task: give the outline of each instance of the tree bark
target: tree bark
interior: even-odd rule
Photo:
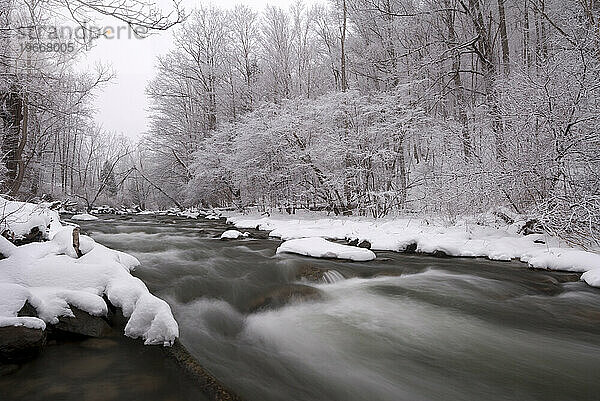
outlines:
[[[499,27],[501,40],[503,65],[505,74],[508,75],[510,71],[510,64],[509,43],[507,33],[504,0],[498,0],[499,20]]]
[[[341,36],[341,71],[341,88],[342,92],[347,91],[348,85],[347,85],[346,62],[345,47],[347,24],[347,5],[346,0],[342,0],[342,7],[343,15],[342,19]]]
[[[24,178],[25,168],[25,164],[23,160],[23,153],[28,137],[28,120],[29,110],[27,101],[27,96],[26,93],[23,97],[22,106],[23,109],[22,114],[22,123],[20,140],[15,155],[15,157],[18,169],[18,172],[11,187],[10,194],[11,196],[15,196],[18,192],[22,184]]]

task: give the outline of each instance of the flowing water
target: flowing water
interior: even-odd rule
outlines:
[[[392,401],[454,400],[598,400],[600,396],[600,291],[587,286],[571,274],[534,271],[517,262],[494,262],[481,259],[441,258],[377,251],[377,260],[370,262],[348,262],[315,259],[291,255],[274,255],[279,242],[255,230],[250,238],[223,241],[217,238],[228,226],[221,221],[189,220],[166,217],[109,217],[81,224],[82,229],[102,244],[134,254],[143,263],[135,272],[155,294],[168,301],[180,325],[181,341],[199,361],[228,388],[247,400],[265,401],[274,400],[388,400]],[[169,367],[149,365],[137,352],[122,355],[122,363],[135,372],[161,372]],[[288,304],[277,307],[259,307],[285,291],[300,288],[310,297],[292,297]],[[185,394],[157,395],[143,399],[187,399],[196,389],[191,385]],[[318,282],[299,278],[299,271],[324,271]],[[52,380],[51,374],[39,369],[40,380]]]

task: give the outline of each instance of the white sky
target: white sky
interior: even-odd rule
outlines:
[[[97,93],[95,107],[97,111],[95,119],[105,130],[123,134],[131,138],[138,138],[147,128],[148,100],[145,95],[146,83],[154,77],[154,66],[156,57],[169,51],[172,45],[172,30],[165,32],[160,32],[144,39],[128,39],[126,34],[119,39],[110,39],[101,38],[96,41],[96,45],[84,55],[79,64],[81,69],[91,68],[98,63],[111,65],[116,76],[105,88]],[[232,8],[237,4],[244,4],[258,11],[262,11],[266,5],[271,4],[287,9],[296,0],[219,0],[211,3],[223,8]],[[187,13],[200,4],[212,4],[208,1],[194,0],[184,0],[184,7]],[[106,20],[102,23],[116,27],[124,24],[117,21]],[[303,0],[308,5],[319,2],[319,0]]]

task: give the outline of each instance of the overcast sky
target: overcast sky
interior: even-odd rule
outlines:
[[[172,35],[171,31],[157,33],[145,39],[127,39],[126,35],[119,39],[110,39],[101,38],[96,41],[96,45],[83,57],[79,64],[80,68],[91,68],[97,63],[110,64],[116,76],[96,97],[96,121],[106,130],[123,134],[132,138],[138,138],[147,128],[148,101],[144,93],[147,82],[153,78],[155,60],[156,56],[166,53],[172,47]],[[245,4],[260,12],[268,4],[273,4],[287,9],[295,0],[221,0],[213,3],[225,8],[231,8],[238,4]],[[200,4],[210,4],[210,1],[190,0],[184,0],[184,7],[187,13]],[[122,27],[122,23],[107,20],[102,23]],[[305,0],[304,4],[314,4],[320,0]]]

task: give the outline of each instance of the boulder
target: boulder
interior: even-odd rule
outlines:
[[[289,284],[275,288],[256,298],[252,301],[247,309],[251,313],[267,309],[275,309],[283,306],[293,301],[313,301],[322,299],[322,292],[316,288],[310,286],[298,284]]]
[[[347,240],[347,244],[351,246],[358,246],[359,240],[358,238],[353,238],[355,239]]]
[[[21,326],[8,326],[6,327],[0,327],[0,361],[5,362],[20,362],[29,360],[37,356],[43,347],[46,341],[46,331],[41,329],[34,329]]]
[[[322,281],[324,275],[327,270],[322,268],[317,267],[310,265],[303,265],[296,274],[296,279],[305,279],[309,281],[318,282]]]
[[[86,312],[72,306],[71,307],[70,307],[75,317],[69,317],[65,316],[59,317],[59,323],[52,326],[53,330],[58,334],[62,333],[66,333],[91,337],[102,337],[110,333],[111,328],[103,317],[99,316],[93,316]]]
[[[44,234],[37,226],[32,228],[31,227],[30,233],[26,234],[21,238],[16,238],[12,241],[15,245],[19,246],[27,244],[34,242],[40,242],[44,240]]]
[[[59,323],[48,327],[52,330],[51,336],[60,338],[71,334],[90,337],[103,337],[110,333],[112,329],[107,322],[105,317],[99,316],[93,316],[82,310],[73,306],[69,306],[75,317],[63,316],[59,317]],[[32,305],[26,302],[19,312],[18,316],[37,316],[37,312]]]
[[[300,268],[296,274],[297,279],[305,280],[313,282],[326,283],[331,283],[345,278],[346,277],[336,270],[332,269],[328,269],[316,267],[311,265],[305,265]]]
[[[371,243],[367,240],[363,240],[359,242],[357,246],[361,248],[371,249]]]
[[[521,234],[525,235],[536,234],[543,234],[544,230],[542,224],[536,219],[530,219],[519,229],[518,233]]]
[[[417,243],[415,242],[413,243],[411,243],[406,246],[403,251],[404,253],[408,253],[413,254],[411,253],[416,253],[417,249]]]

